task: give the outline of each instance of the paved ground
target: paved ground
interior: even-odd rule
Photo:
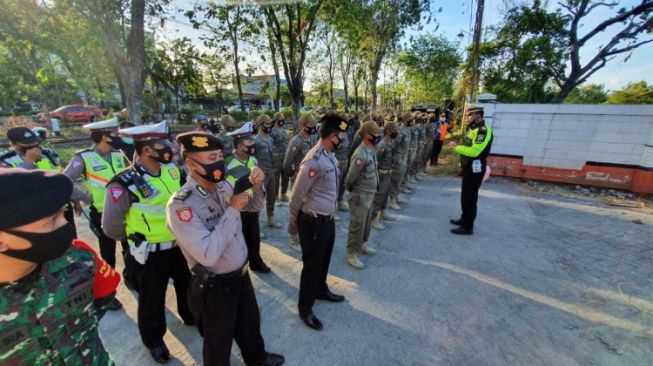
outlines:
[[[298,254],[287,249],[287,237],[282,229],[266,229],[262,255],[273,270],[272,274],[253,277],[262,316],[262,329],[268,350],[284,354],[288,365],[650,365],[653,355],[653,214],[605,206],[595,201],[524,192],[513,182],[494,180],[483,186],[475,236],[457,237],[449,234],[449,218],[458,214],[459,180],[455,178],[431,178],[422,182],[398,216],[401,221],[380,232],[373,232],[371,243],[380,249],[376,256],[364,259],[368,268],[360,272],[344,264],[347,215],[339,222],[329,281],[332,291],[345,294],[347,301],[340,304],[318,303],[314,310],[326,325],[322,333],[305,328],[297,316],[296,303],[301,265]],[[153,365],[138,336],[134,296],[122,287],[118,296],[126,306],[125,311],[109,313],[102,320],[101,331],[104,342],[118,365]],[[201,364],[201,339],[194,328],[183,326],[176,313],[173,289],[170,285],[168,295],[168,332],[165,339],[176,359],[170,364]],[[286,221],[287,206],[277,207],[279,219]],[[243,364],[235,345],[231,364]]]

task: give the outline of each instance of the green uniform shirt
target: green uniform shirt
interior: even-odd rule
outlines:
[[[93,283],[96,267],[96,263],[91,253],[84,250],[71,248],[62,256],[43,265],[31,274],[16,282],[0,286],[0,365],[114,365],[104,347],[98,333],[98,323],[114,296],[98,300],[94,305],[93,290]]]

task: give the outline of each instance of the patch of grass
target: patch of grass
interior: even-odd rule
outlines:
[[[460,172],[460,160],[458,154],[455,153],[454,148],[449,147],[448,144],[451,141],[459,141],[461,136],[461,132],[457,130],[449,134],[448,134],[443,146],[442,150],[439,156],[437,167],[428,167],[426,170],[427,173],[438,177],[447,176],[457,176]]]

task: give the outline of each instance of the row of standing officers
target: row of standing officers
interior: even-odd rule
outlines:
[[[419,117],[405,112],[398,120],[363,120],[361,124],[352,116],[327,114],[318,121],[308,114],[300,119],[300,132],[287,143],[282,119],[263,116],[257,120],[258,133],[253,137],[251,124],[236,130],[236,123],[227,115],[220,121],[226,131],[190,132],[177,136],[177,145],[171,141],[166,123],[128,128],[119,131],[115,119],[88,125],[95,146],[76,153],[64,173],[72,179],[82,178],[89,193],[74,189],[70,200],[83,201],[90,205],[90,220],[99,238],[101,256],[115,268],[115,240],[121,241],[125,258],[125,279],[139,295],[138,324],[142,340],[156,362],[167,362],[170,353],[163,341],[165,330],[165,293],[169,278],[173,279],[179,314],[185,324],[197,326],[204,339],[204,360],[207,365],[229,364],[232,338],[237,341],[247,365],[281,365],[284,357],[266,351],[260,330],[260,318],[248,269],[264,273],[271,271],[261,258],[258,213],[266,207],[268,227],[281,227],[274,217],[275,201],[289,200],[290,219],[288,225],[291,248],[301,250],[304,264],[301,275],[298,307],[300,317],[308,327],[319,330],[324,326],[311,309],[316,299],[337,302],[345,298],[329,290],[326,280],[335,238],[336,210],[350,210],[350,224],[347,245],[347,263],[358,270],[366,267],[357,255],[372,255],[377,251],[367,243],[371,227],[384,228],[379,220],[396,220],[386,213],[386,206],[398,210],[399,193],[412,193],[412,184],[423,177],[424,169],[431,155],[430,138],[437,129],[434,115]],[[491,134],[482,123],[482,114],[473,134],[469,128],[460,154],[478,154],[469,158],[475,181],[467,186],[477,189],[477,160],[483,172]],[[135,152],[133,162],[118,151],[126,142],[120,135],[132,140]],[[461,229],[468,234],[471,214],[466,215],[464,202]],[[291,185],[292,192],[288,200],[284,185]],[[349,192],[349,206],[343,202],[345,190]],[[119,302],[114,300],[113,309],[121,308]]]

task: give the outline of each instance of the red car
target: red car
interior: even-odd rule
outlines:
[[[49,118],[56,118],[64,122],[94,122],[102,117],[102,112],[100,108],[94,106],[78,105],[68,105],[56,109],[49,113]],[[40,115],[39,119],[43,121],[45,119],[45,115]]]

